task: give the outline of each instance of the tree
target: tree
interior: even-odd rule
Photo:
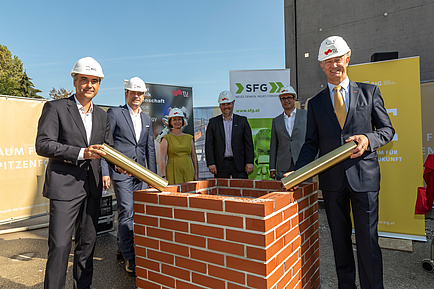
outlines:
[[[11,53],[6,46],[0,44],[0,94],[25,97],[42,98],[42,97],[36,94],[42,91],[35,88],[31,80],[27,75],[26,71],[23,71],[23,65],[20,59],[16,56],[12,57]]]
[[[53,87],[50,91],[49,94],[52,99],[57,99],[66,98],[70,96],[71,96],[73,91],[67,91],[65,88],[61,87],[59,88],[61,89],[57,90]]]

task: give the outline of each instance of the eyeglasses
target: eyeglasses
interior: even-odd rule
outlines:
[[[294,100],[295,98],[295,96],[289,96],[287,97],[282,97],[281,96],[280,101],[284,102],[285,101]]]

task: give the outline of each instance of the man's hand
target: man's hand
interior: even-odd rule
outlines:
[[[127,171],[123,169],[118,166],[116,166],[116,170],[120,173],[124,174],[128,174],[128,176],[132,176],[133,175],[127,172]]]
[[[110,177],[108,176],[102,176],[103,189],[106,190],[109,188],[110,184]]]
[[[218,174],[217,173],[217,170],[216,165],[211,165],[208,167],[211,174],[212,173],[214,175]]]
[[[247,174],[250,174],[253,170],[253,164],[246,164],[245,166],[245,170]]]
[[[297,186],[299,185],[295,186],[289,189],[286,190],[290,191],[294,191],[297,190],[299,186]],[[286,177],[290,175],[290,174],[294,172],[295,171],[291,171],[286,173],[282,176]]]
[[[270,175],[270,178],[275,179],[276,179],[276,171],[275,170],[271,170],[269,171]]]
[[[357,146],[353,151],[352,149],[352,155],[349,157],[352,159],[359,157],[366,151],[369,145],[369,139],[364,135],[355,135],[350,137],[345,141],[347,142],[356,141],[358,145]]]
[[[104,145],[92,145],[87,148],[85,148],[84,153],[83,155],[84,159],[97,159],[101,158],[101,155],[105,155],[106,154],[103,150],[102,152],[103,146]]]

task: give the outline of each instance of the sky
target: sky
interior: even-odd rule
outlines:
[[[172,0],[100,1],[16,1],[0,0],[0,44],[4,45],[23,62],[23,66],[36,88],[42,90],[41,96],[48,98],[51,88],[74,90],[70,73],[75,62],[82,57],[91,56],[101,64],[105,77],[93,102],[98,104],[115,106],[124,104],[123,80],[138,76],[148,83],[163,84],[193,87],[193,106],[215,106],[220,92],[229,89],[229,70],[280,69],[285,68],[284,46],[284,0],[192,0],[176,1]]]

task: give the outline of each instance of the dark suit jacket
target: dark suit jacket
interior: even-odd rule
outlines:
[[[346,177],[352,189],[357,192],[378,191],[380,186],[380,169],[376,150],[393,139],[394,131],[378,87],[374,85],[350,81],[349,90],[349,108],[343,129],[341,129],[333,108],[328,87],[327,87],[308,102],[307,129],[305,143],[302,148],[295,170],[314,160],[319,150],[319,157],[344,144],[346,139],[352,135],[365,134],[369,140],[369,146],[362,156],[354,159],[349,159],[331,168],[319,175],[320,189],[327,191],[337,191],[342,188]]]
[[[126,104],[122,106],[111,108],[107,112],[110,120],[110,124],[113,135],[114,143],[114,148],[131,159],[155,173],[157,172],[155,150],[152,123],[151,118],[143,112],[140,114],[141,118],[142,129],[139,140],[137,143],[130,113]],[[110,168],[110,177],[117,182],[129,178],[128,174],[123,174],[116,172]],[[102,162],[103,174],[105,176],[109,175],[107,163],[104,161]]]
[[[97,199],[101,197],[102,185],[100,159],[78,161],[77,159],[81,148],[87,148],[89,145],[106,143],[112,146],[112,137],[109,120],[105,111],[95,105],[92,116],[92,131],[90,143],[88,143],[85,129],[73,96],[69,98],[56,100],[46,102],[43,108],[41,116],[38,123],[38,128],[35,147],[37,154],[49,158],[49,161],[47,166],[43,191],[43,195],[48,198],[58,200],[70,200],[86,194],[84,188],[84,184],[88,173],[89,175],[91,196]]]
[[[306,132],[307,111],[305,110],[297,109],[295,117],[293,130],[291,136],[289,134],[287,129],[286,129],[284,117],[284,112],[272,120],[270,148],[270,156],[269,169],[276,169],[277,178],[282,178],[284,173],[288,172],[290,168],[292,159],[294,164],[296,163],[302,146],[304,143]]]
[[[246,117],[234,114],[233,115],[233,120],[231,142],[235,165],[238,171],[241,172],[245,170],[245,164],[253,164],[254,158],[254,152],[251,128]],[[208,125],[206,132],[205,150],[206,156],[207,166],[216,165],[218,171],[222,168],[225,149],[225,135],[222,115],[219,115],[210,119]]]

